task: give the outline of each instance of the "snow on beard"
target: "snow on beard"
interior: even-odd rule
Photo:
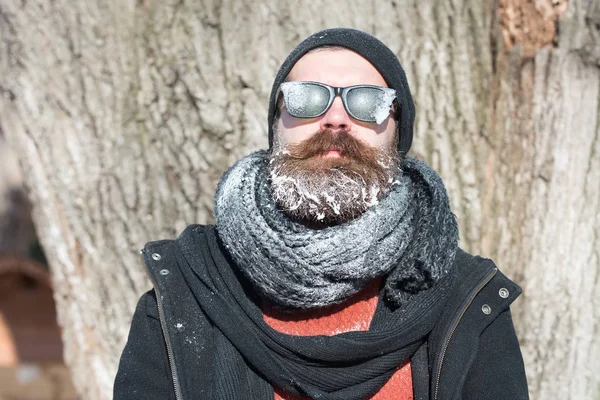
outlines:
[[[300,143],[282,146],[276,142],[271,152],[269,163],[269,174],[271,195],[276,204],[293,219],[302,222],[320,225],[331,225],[344,223],[359,216],[385,196],[399,174],[399,159],[396,148],[382,150],[371,146],[350,135],[347,130],[321,130]],[[323,157],[330,150],[339,151],[340,157]]]

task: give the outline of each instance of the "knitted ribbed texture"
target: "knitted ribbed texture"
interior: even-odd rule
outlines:
[[[415,159],[407,158],[402,166],[403,173],[392,186],[390,192],[361,216],[346,223],[316,230],[291,220],[279,209],[270,196],[267,169],[268,157],[266,151],[259,151],[240,160],[225,174],[219,183],[215,199],[215,215],[218,234],[235,262],[260,293],[282,309],[312,309],[340,303],[356,293],[375,278],[386,276],[386,298],[397,306],[419,291],[430,288],[448,273],[453,263],[458,241],[458,229],[453,215],[450,211],[445,189],[438,175],[425,164]]]

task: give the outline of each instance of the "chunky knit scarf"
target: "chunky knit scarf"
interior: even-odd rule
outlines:
[[[239,268],[259,292],[271,302],[285,310],[317,308],[343,302],[361,289],[374,278],[385,277],[385,297],[393,306],[400,306],[417,293],[430,288],[448,274],[453,265],[458,241],[458,231],[455,216],[451,213],[445,188],[439,176],[427,165],[413,158],[405,158],[402,167],[403,173],[393,185],[387,195],[358,218],[346,223],[321,229],[312,229],[290,219],[273,201],[269,193],[268,170],[268,152],[258,151],[240,160],[225,173],[216,189],[215,214],[218,236]]]

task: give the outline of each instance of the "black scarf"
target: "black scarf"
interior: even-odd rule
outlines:
[[[265,323],[257,299],[244,290],[251,287],[228,258],[213,229],[199,229],[187,230],[177,241],[177,261],[184,277],[200,307],[214,328],[216,373],[212,392],[220,399],[274,399],[273,386],[281,387],[291,393],[319,399],[365,399],[380,389],[402,363],[408,360],[425,340],[440,315],[452,278],[450,274],[441,279],[432,288],[418,292],[398,308],[390,308],[381,296],[375,314],[368,331],[343,333],[335,336],[293,336],[277,332]]]

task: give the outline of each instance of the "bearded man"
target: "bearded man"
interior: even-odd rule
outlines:
[[[412,142],[415,111],[405,74],[393,52],[375,37],[352,29],[331,29],[316,33],[299,44],[283,63],[273,85],[269,107],[269,150],[255,152],[237,162],[222,177],[215,196],[215,226],[191,225],[174,241],[149,242],[141,253],[155,288],[142,296],[135,313],[114,388],[115,399],[437,399],[528,399],[524,367],[509,308],[521,289],[501,273],[490,260],[470,255],[458,248],[458,228],[441,178],[425,163],[406,156]]]

